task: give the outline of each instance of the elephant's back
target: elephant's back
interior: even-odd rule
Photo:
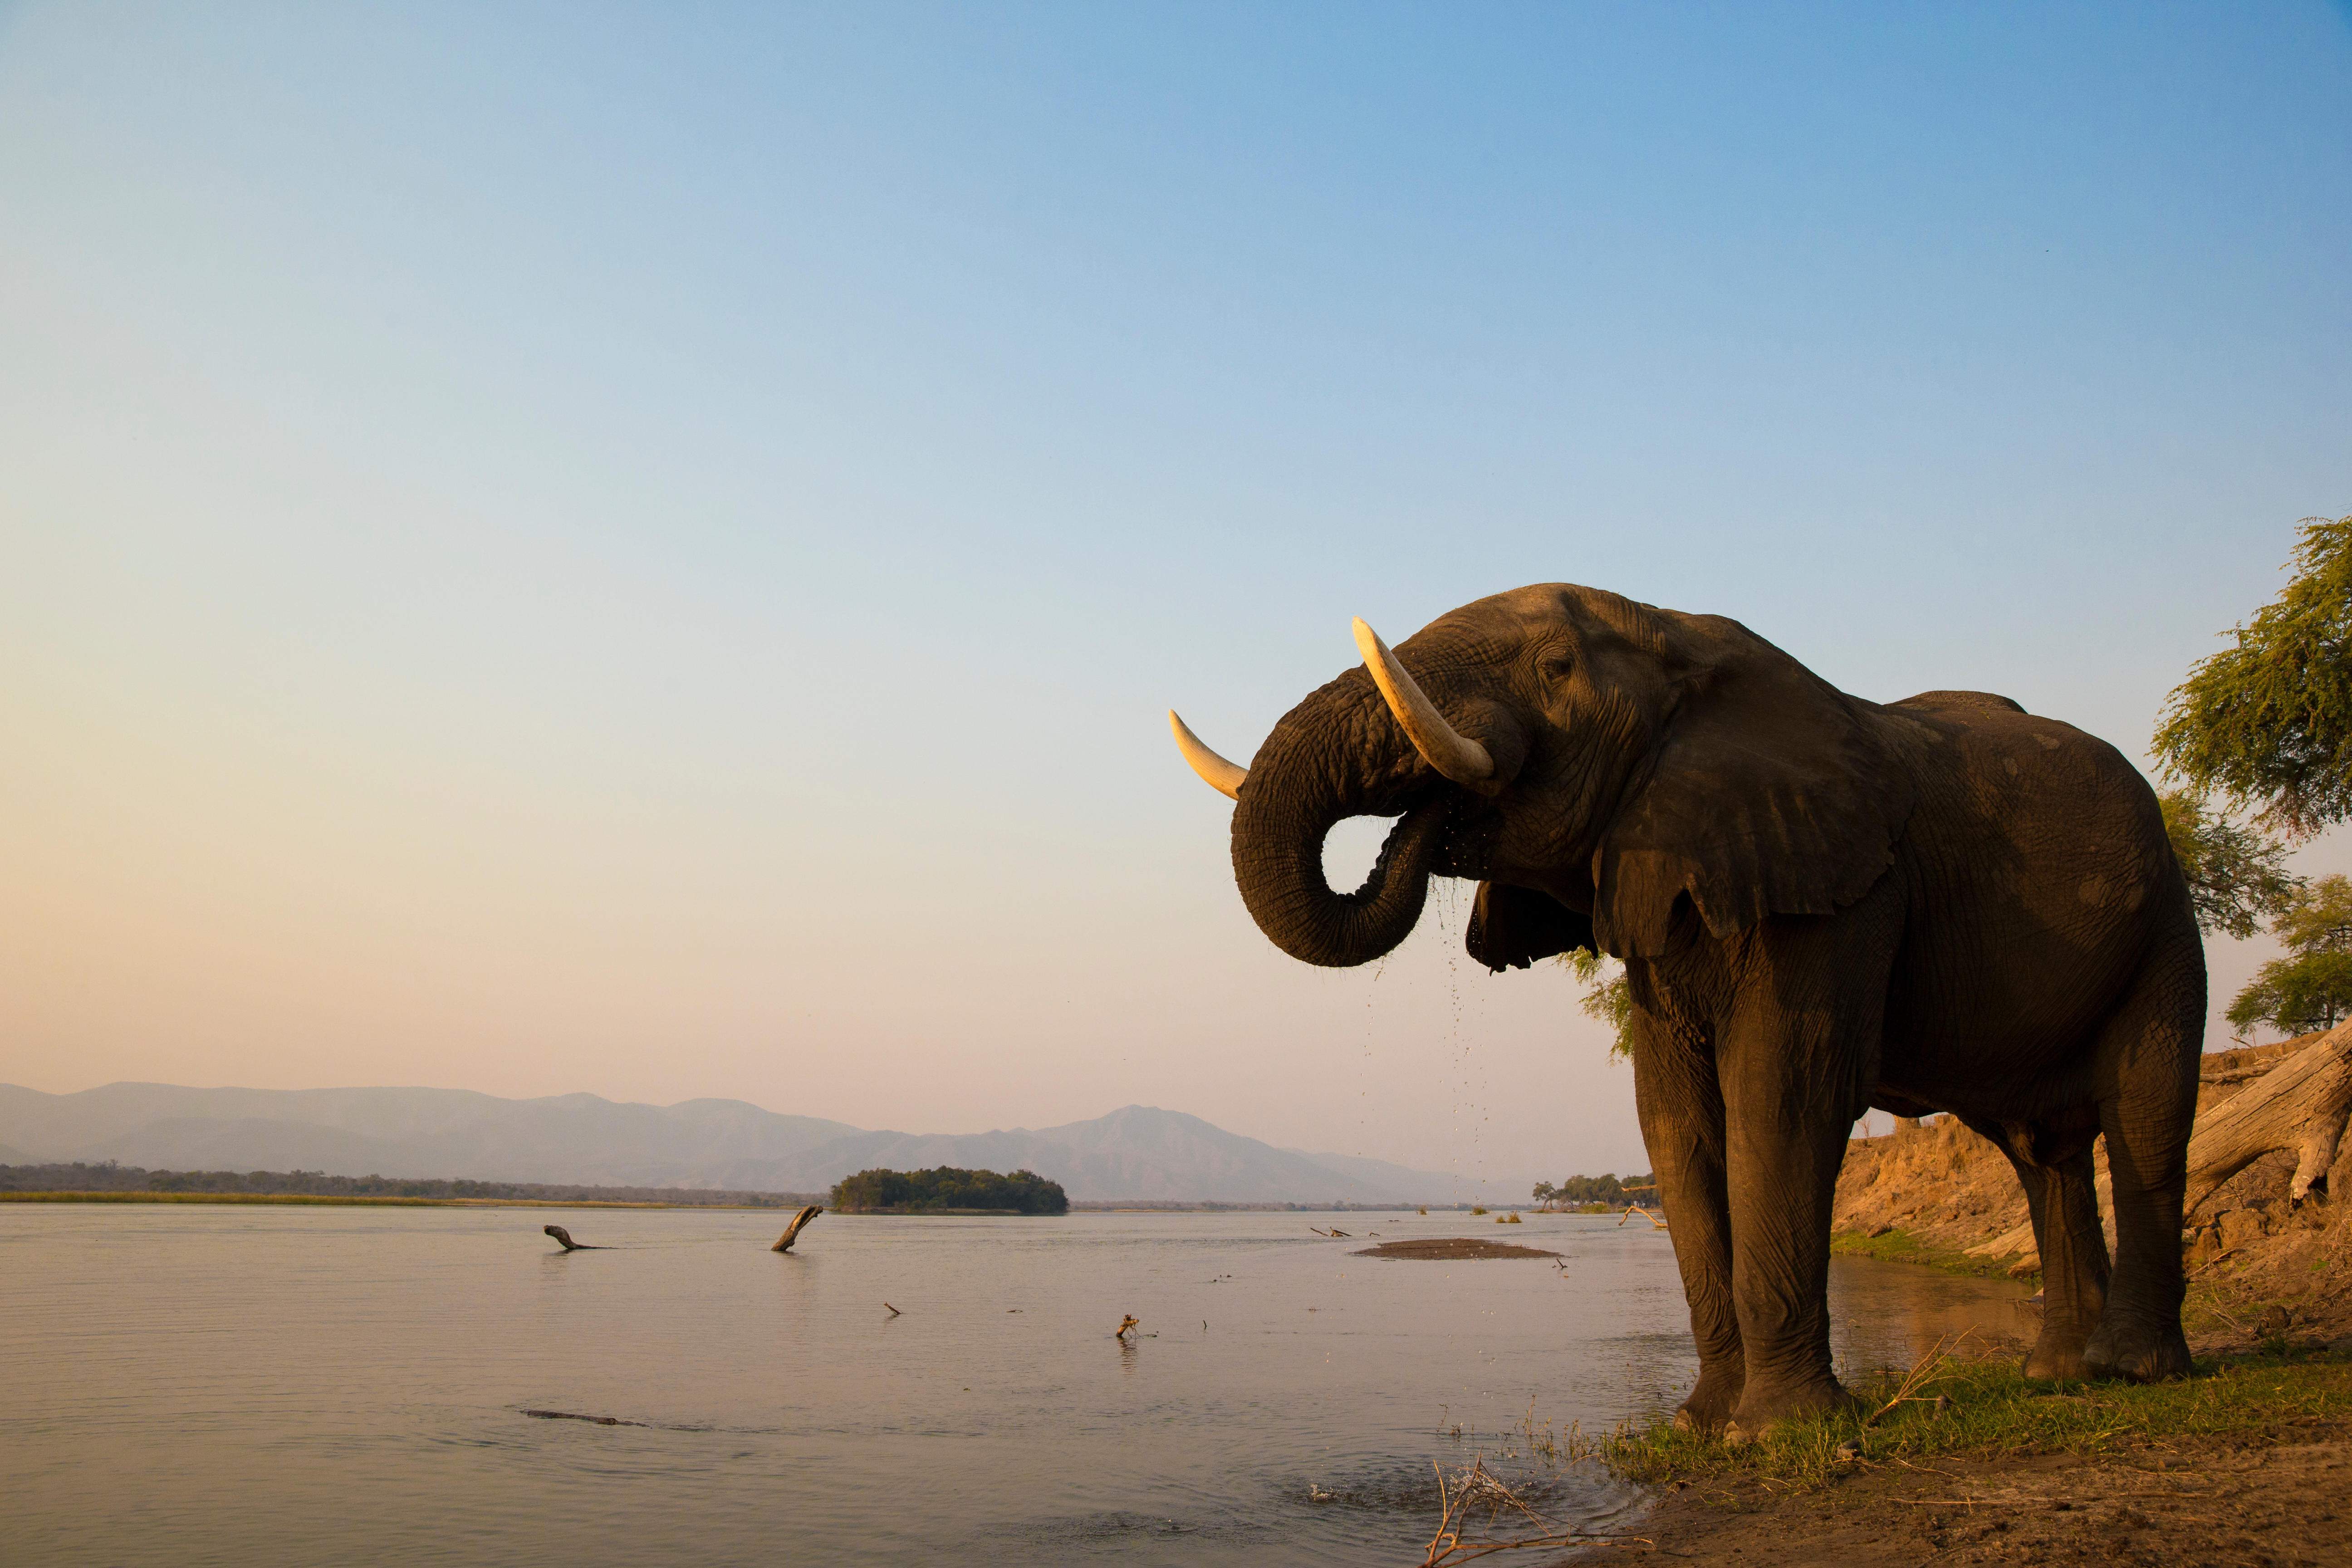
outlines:
[[[1948,1064],[1988,1049],[1995,1055],[2062,1046],[2110,1009],[2136,975],[2158,938],[2194,924],[2187,890],[2148,782],[2116,748],[2063,721],[2032,715],[2005,701],[1999,705],[1890,705],[1889,715],[1917,715],[1898,744],[1915,765],[1918,801],[1898,851],[1909,893],[1902,982],[1889,1022],[1891,1037],[1908,1034]]]
[[[2027,710],[2013,700],[2001,695],[1980,691],[1939,689],[1919,693],[1886,706],[1897,708],[1927,710],[1931,711],[1984,710],[2026,714]]]

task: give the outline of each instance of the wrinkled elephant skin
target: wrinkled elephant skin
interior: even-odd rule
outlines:
[[[1366,668],[1350,668],[1283,718],[1240,777],[1231,837],[1236,881],[1260,929],[1293,956],[1327,966],[1362,963],[1394,948],[1416,922],[1432,874],[1479,880],[1469,951],[1496,972],[1585,946],[1625,961],[1639,1116],[1669,1219],[1703,1370],[1681,1419],[1738,1436],[1843,1397],[1832,1371],[1825,1296],[1832,1195],[1850,1124],[1867,1109],[1952,1111],[2004,1148],[2025,1187],[2045,1268],[2047,1310],[2029,1373],[2164,1376],[2186,1370],[2178,1237],[2205,1003],[2203,953],[2185,886],[2147,782],[2108,744],[1987,693],[1932,692],[1885,706],[1841,693],[1736,621],[1655,609],[1600,590],[1549,584],[1484,599],[1444,616],[1394,649],[1426,743],[1433,721],[1454,731],[1452,781],[1425,758]],[[1363,814],[1401,818],[1364,888],[1341,895],[1323,879],[1321,845],[1335,822]],[[2117,1235],[2112,1271],[2091,1184],[2091,1143],[2106,1138]]]

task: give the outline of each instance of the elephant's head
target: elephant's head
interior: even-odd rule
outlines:
[[[1359,965],[1391,951],[1415,924],[1433,873],[1483,880],[1468,938],[1472,954],[1496,970],[1589,943],[1621,957],[1658,957],[1706,930],[1725,936],[1770,914],[1828,913],[1858,899],[1885,872],[1913,801],[1909,781],[1886,754],[1869,712],[1734,620],[1664,611],[1587,587],[1545,584],[1484,599],[1444,616],[1391,651],[1360,620],[1355,631],[1366,661],[1310,695],[1280,721],[1244,771],[1211,752],[1171,714],[1179,743],[1202,776],[1234,798],[1232,858],[1244,902],[1266,936],[1296,958],[1328,966]],[[1339,819],[1364,815],[1400,817],[1364,887],[1336,893],[1322,873],[1322,843]]]

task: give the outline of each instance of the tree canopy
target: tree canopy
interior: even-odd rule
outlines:
[[[1633,1005],[1628,979],[1622,964],[1589,948],[1578,947],[1561,955],[1560,961],[1587,988],[1580,1005],[1587,1016],[1612,1026],[1611,1057],[1631,1058],[1630,1022]]]
[[[2158,795],[2167,834],[2189,885],[2200,928],[2242,940],[2256,933],[2263,921],[2284,912],[2302,883],[2284,868],[2284,845],[2209,809],[2205,803],[2187,790],[2175,789]]]
[[[1622,1179],[1612,1173],[1598,1176],[1572,1175],[1559,1183],[1538,1182],[1532,1190],[1532,1195],[1538,1203],[1603,1203],[1617,1206],[1630,1202],[1628,1188],[1635,1189],[1645,1202],[1654,1198],[1649,1189],[1654,1179],[1651,1174],[1629,1174]]]
[[[2340,874],[2328,876],[2296,890],[2273,926],[2288,952],[2265,964],[2232,1003],[2226,1015],[2232,1026],[2242,1030],[2264,1024],[2289,1037],[2332,1027],[2352,1014],[2352,880]]]
[[[2236,805],[2256,808],[2262,821],[2299,837],[2352,816],[2352,517],[2304,519],[2291,564],[2295,574],[2275,601],[2228,634],[2232,645],[2198,662],[2170,696],[2155,734],[2153,747],[2165,770],[2198,795],[2220,794]]]

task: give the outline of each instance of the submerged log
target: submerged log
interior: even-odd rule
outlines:
[[[803,1228],[824,1211],[820,1205],[811,1205],[801,1208],[771,1250],[780,1253],[788,1252]]]
[[[2289,1191],[2290,1203],[2299,1204],[2329,1173],[2352,1110],[2352,1023],[2347,1021],[2264,1072],[2236,1096],[2198,1117],[2189,1149],[2186,1209],[2191,1210],[2232,1176],[2272,1151],[2291,1151],[2298,1157]]]
[[[564,1226],[554,1225],[548,1225],[543,1227],[543,1233],[558,1241],[564,1251],[605,1249],[595,1245],[576,1243]]]

